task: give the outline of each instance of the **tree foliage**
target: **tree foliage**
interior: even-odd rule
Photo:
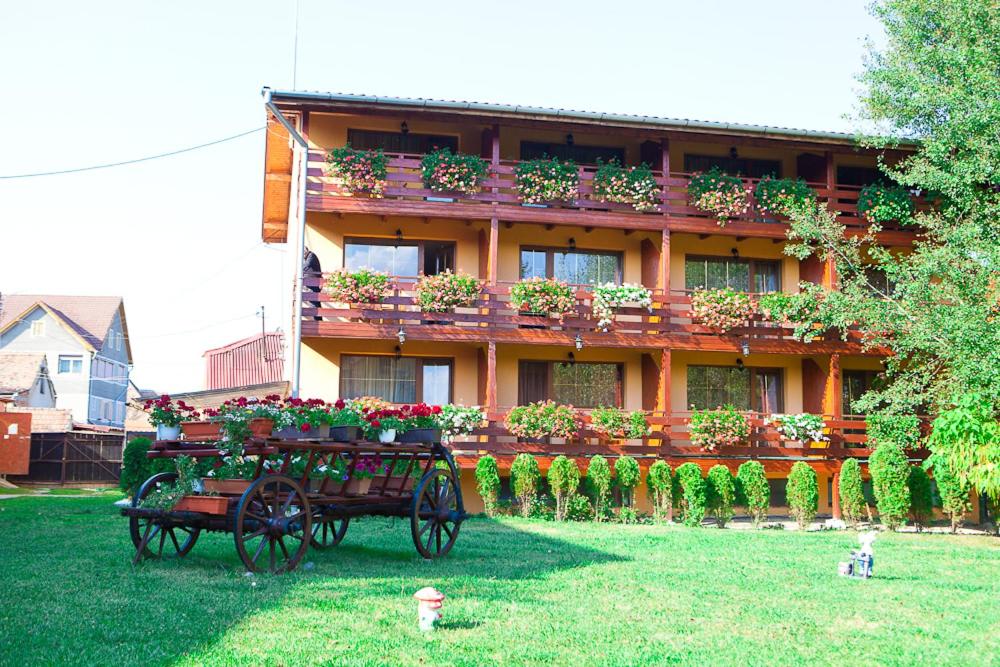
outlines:
[[[670,523],[673,519],[673,500],[672,496],[673,484],[673,478],[670,466],[664,460],[656,460],[650,467],[647,474],[647,489],[653,504],[654,519],[659,520],[665,519]]]
[[[709,471],[707,477],[707,505],[712,514],[716,519],[720,528],[724,528],[726,524],[732,518],[736,492],[735,478],[726,466],[717,463]]]
[[[173,461],[169,459],[149,459],[146,455],[153,441],[145,437],[137,437],[128,441],[124,449],[122,457],[122,468],[119,480],[119,487],[129,496],[134,496],[144,482],[156,473],[163,472],[174,472],[175,468]]]
[[[705,516],[707,499],[707,485],[702,475],[700,467],[696,463],[689,462],[679,465],[676,471],[676,476],[679,481],[682,491],[682,500],[683,520],[685,525],[693,527],[700,526]]]
[[[499,492],[501,484],[497,462],[493,456],[487,455],[480,458],[477,462],[475,470],[475,475],[477,482],[477,490],[484,503],[485,514],[490,517],[495,517]]]
[[[522,517],[529,517],[536,499],[541,473],[536,459],[531,454],[523,453],[517,455],[511,467],[511,478],[514,495],[518,498]]]
[[[910,467],[907,482],[910,498],[910,517],[919,530],[928,525],[932,517],[933,507],[933,501],[930,477],[922,467],[915,465]]]
[[[600,455],[596,455],[590,459],[586,475],[587,484],[593,495],[595,520],[599,522],[605,519],[609,507],[612,482],[612,476],[611,469],[606,458]]]
[[[575,459],[560,455],[553,460],[547,474],[550,489],[555,499],[555,520],[560,521],[567,519],[567,511],[569,503],[577,493],[580,481],[580,471]]]
[[[948,461],[932,454],[924,464],[932,468],[937,488],[941,501],[941,509],[950,520],[951,532],[956,532],[963,522],[966,513],[972,510],[970,498],[971,484],[952,471]]]
[[[848,458],[842,463],[839,475],[839,494],[841,510],[845,522],[853,528],[867,515],[867,505],[863,490],[863,483],[860,464],[855,458]]]
[[[622,494],[622,503],[623,507],[632,507],[634,489],[640,481],[640,469],[638,463],[635,458],[626,455],[620,457],[616,460],[614,468],[616,479]]]
[[[798,461],[793,465],[789,475],[786,490],[787,500],[790,513],[797,522],[800,528],[806,529],[817,513],[819,499],[817,477],[813,468],[803,461]]]
[[[770,499],[770,487],[767,480],[763,464],[758,461],[744,461],[739,467],[737,473],[737,494],[739,498],[739,502],[745,505],[755,527],[767,519]]]
[[[949,470],[956,474],[963,483],[969,485],[979,493],[986,494],[995,502],[1000,501],[1000,423],[997,419],[996,406],[989,398],[981,394],[971,393],[959,398],[951,409],[944,411],[934,420],[928,444],[936,460],[946,463]]]
[[[906,456],[901,447],[892,443],[887,443],[878,446],[869,458],[869,468],[872,479],[875,498],[880,520],[887,528],[894,530],[904,523],[910,509],[910,494],[908,485],[909,467]]]

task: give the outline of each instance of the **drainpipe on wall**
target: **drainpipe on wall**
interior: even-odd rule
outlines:
[[[306,197],[308,158],[308,144],[291,123],[271,100],[271,88],[263,87],[262,94],[267,108],[287,131],[296,144],[299,155],[298,178],[298,193],[296,205],[295,254],[292,259],[294,292],[293,297],[292,350],[292,397],[298,397],[300,392],[302,323],[303,259],[305,243]]]

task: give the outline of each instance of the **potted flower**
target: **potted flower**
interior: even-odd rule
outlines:
[[[829,439],[822,433],[826,426],[822,418],[818,415],[806,413],[800,414],[773,414],[766,420],[767,424],[774,426],[779,435],[788,447],[802,447],[805,442],[822,442]]]
[[[649,166],[644,163],[639,166],[622,167],[615,158],[599,166],[593,180],[593,198],[598,201],[627,204],[632,206],[636,211],[643,212],[656,210],[660,197],[660,189]]]
[[[383,197],[386,184],[388,161],[382,150],[355,150],[348,145],[328,151],[326,159],[326,171],[327,175],[337,178],[346,191],[352,194],[365,193],[375,197]]]
[[[597,318],[597,329],[603,332],[607,332],[614,320],[615,310],[622,307],[633,307],[646,308],[649,312],[653,311],[651,290],[641,285],[628,283],[618,284],[608,282],[595,287],[593,292],[592,303],[593,316]]]
[[[149,413],[149,422],[157,428],[157,440],[178,440],[181,429],[181,423],[187,419],[197,419],[198,415],[195,409],[191,406],[186,405],[183,401],[179,401],[175,404],[169,395],[165,394],[156,399],[145,400],[142,408]]]
[[[400,408],[406,425],[405,431],[396,435],[400,443],[436,443],[441,442],[442,432],[440,417],[442,410],[441,406],[429,406],[423,403],[419,403],[411,406],[405,405]]]
[[[255,397],[248,398],[243,396],[225,401],[217,412],[222,421],[222,429],[226,440],[232,443],[241,444],[251,437],[263,438],[270,437],[275,428],[279,430],[291,425],[292,421],[291,417],[283,408],[280,396],[270,395],[262,399]]]
[[[368,411],[363,415],[367,423],[365,430],[366,436],[370,439],[377,439],[380,443],[389,444],[397,441],[397,437],[405,432],[408,426],[407,415],[402,410],[393,408]]]
[[[421,160],[422,178],[426,187],[437,192],[457,192],[467,194],[474,194],[479,192],[488,172],[487,161],[478,156],[458,153],[454,154],[447,147],[425,155]]]
[[[691,415],[689,431],[692,444],[708,451],[713,451],[721,446],[734,446],[745,443],[748,439],[750,434],[750,423],[746,416],[732,405],[728,405],[714,410],[694,410]]]
[[[747,190],[741,178],[723,173],[717,166],[706,172],[693,174],[688,185],[688,191],[689,203],[700,210],[714,214],[717,218],[719,225],[723,226],[729,218],[737,217],[746,213],[749,207],[749,199]]]
[[[857,206],[858,214],[871,223],[905,222],[913,215],[915,207],[909,192],[900,185],[888,185],[882,182],[877,182],[864,187],[860,192]]]
[[[442,438],[444,442],[449,442],[457,436],[470,435],[487,420],[486,414],[478,407],[447,404],[441,407],[441,412],[437,417],[442,430]]]
[[[552,202],[573,202],[579,197],[579,175],[576,163],[570,160],[562,161],[558,159],[541,158],[519,162],[514,168],[516,188],[520,197],[525,204],[536,205]]]
[[[754,192],[758,208],[765,213],[787,217],[796,208],[815,199],[815,194],[803,180],[787,178],[780,179],[769,176],[759,180]]]
[[[223,436],[222,427],[222,420],[217,409],[209,408],[205,408],[201,414],[206,419],[194,421],[186,421],[181,423],[181,428],[183,435],[185,441],[214,441],[218,440]],[[198,413],[194,412],[191,417],[198,418]]]
[[[650,435],[651,431],[644,412],[639,410],[628,412],[616,407],[599,407],[592,410],[590,414],[592,430],[613,439],[639,439]]]
[[[570,438],[578,432],[579,428],[577,411],[570,405],[557,404],[551,400],[548,400],[511,408],[505,417],[504,422],[507,429],[511,434],[519,438],[533,440],[552,437],[563,438]]]
[[[367,423],[355,401],[345,401],[337,398],[329,415],[330,430],[329,437],[338,442],[356,442],[360,440]]]
[[[416,284],[414,302],[419,305],[422,312],[442,313],[451,311],[457,307],[472,307],[478,299],[483,288],[483,281],[462,272],[453,273],[447,270],[439,274],[421,276]]]
[[[522,280],[510,287],[510,300],[513,307],[527,314],[534,314],[559,318],[560,323],[567,315],[576,313],[577,302],[572,289],[564,282],[554,278],[545,278],[535,277]]]
[[[723,333],[735,328],[745,325],[754,314],[754,307],[750,298],[747,294],[735,291],[730,288],[713,290],[699,290],[692,293],[691,298],[691,308],[693,318],[712,328],[717,329]]]
[[[330,274],[326,283],[325,290],[332,300],[338,303],[349,304],[373,304],[382,302],[390,295],[395,287],[394,280],[387,273],[366,269],[360,269],[356,271],[351,271],[347,269],[341,269]]]
[[[275,437],[293,439],[311,438],[322,439],[329,437],[330,431],[330,408],[324,400],[313,398],[304,400],[296,397],[292,397],[285,400],[282,406],[283,411],[287,414],[289,423],[273,433]]]
[[[344,480],[342,495],[355,496],[367,495],[372,481],[376,476],[385,475],[385,465],[381,457],[377,454],[372,456],[360,456],[349,479]]]

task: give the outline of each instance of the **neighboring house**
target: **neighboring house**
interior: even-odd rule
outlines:
[[[263,333],[216,348],[208,350],[203,355],[206,361],[206,389],[213,390],[276,382],[283,380],[284,365],[283,360],[284,348],[283,335],[280,331]]]
[[[18,407],[33,408],[52,408],[56,406],[56,393],[54,385],[50,377],[46,354],[26,354],[0,353],[0,401],[4,401]]]
[[[177,392],[170,395],[175,401],[182,400],[186,403],[200,410],[207,408],[219,408],[225,401],[243,396],[249,398],[262,398],[269,395],[277,395],[283,398],[289,397],[289,382],[281,380],[267,383],[200,391],[184,392]]]
[[[71,410],[75,422],[120,428],[124,425],[127,391],[132,359],[122,297],[111,296],[24,295],[4,295],[0,301],[0,351],[8,353],[24,353],[45,354],[51,365],[51,377],[57,396],[57,407]]]
[[[158,398],[160,394],[154,391],[147,389],[140,389],[130,379],[127,394],[128,404],[126,408],[126,417],[124,427],[126,431],[139,431],[146,432],[156,430],[149,421],[149,414],[141,408],[145,400]]]

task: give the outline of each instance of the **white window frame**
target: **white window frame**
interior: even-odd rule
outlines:
[[[83,371],[83,355],[58,355],[57,362],[57,374],[62,375],[82,375]],[[63,371],[62,364],[65,359],[69,364],[69,370]],[[73,370],[73,362],[79,362],[79,369],[75,371]]]
[[[31,337],[45,337],[45,321],[40,319],[31,322]]]

